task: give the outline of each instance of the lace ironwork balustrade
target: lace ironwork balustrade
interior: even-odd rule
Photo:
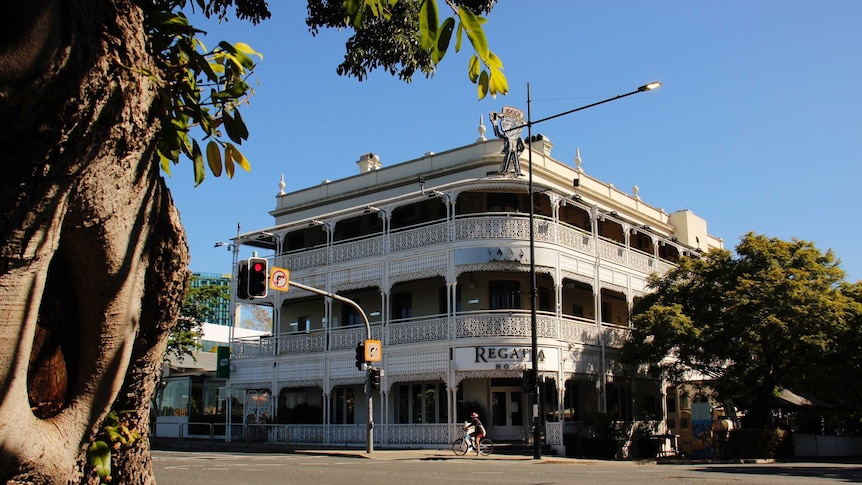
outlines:
[[[560,340],[571,343],[589,345],[595,345],[598,341],[598,330],[594,322],[587,320],[564,318],[561,323],[561,331]]]
[[[244,339],[234,339],[232,349],[232,358],[243,358],[267,356],[273,355],[274,338],[267,336],[265,337],[259,337]]]
[[[595,245],[592,243],[593,239],[591,234],[578,228],[560,224],[558,228],[559,239],[558,240],[559,244],[577,251],[589,254],[595,254]]]
[[[625,263],[625,247],[618,244],[618,243],[600,238],[598,241],[598,254],[601,259],[618,263],[623,264]]]
[[[494,216],[492,217],[474,217],[457,219],[455,222],[455,240],[488,239],[497,238],[520,239],[529,240],[529,220],[525,217]]]
[[[317,444],[324,444],[325,430],[324,425],[304,425],[290,424],[292,425],[287,425],[290,444],[302,444],[306,445]]]
[[[376,235],[346,242],[341,242],[332,246],[332,263],[336,263],[382,255],[383,253],[383,241],[381,235]]]
[[[604,326],[603,324],[602,331],[603,340],[608,347],[615,348],[621,348],[630,333],[628,329],[624,327],[610,326]]]
[[[655,258],[647,254],[634,249],[629,249],[629,265],[630,267],[643,272],[648,273],[655,271]]]
[[[431,245],[444,243],[448,241],[449,228],[448,223],[443,222],[411,229],[400,230],[391,234],[389,244],[390,252],[398,252]]]
[[[309,333],[300,333],[280,334],[278,344],[278,353],[281,354],[305,352],[321,352],[325,350],[325,344],[326,340],[324,331],[320,330]]]
[[[418,423],[416,424],[391,424],[385,425],[388,444],[442,444],[452,442],[449,438],[449,430],[450,426],[447,424],[426,424]]]
[[[563,422],[546,422],[545,427],[545,443],[548,445],[562,445],[563,426]]]
[[[660,274],[664,274],[677,267],[675,264],[662,260],[656,260],[656,271]]]
[[[302,269],[319,267],[328,264],[328,249],[324,247],[312,249],[303,250],[283,255],[280,264],[284,267],[294,271]]]
[[[350,349],[354,349],[358,342],[365,341],[367,337],[367,333],[363,324],[358,326],[337,328],[330,331],[330,350]],[[381,325],[371,326],[372,339],[381,339],[382,329]]]
[[[451,338],[446,318],[438,318],[429,320],[416,320],[398,323],[393,323],[387,326],[386,330],[387,342],[390,344],[403,344],[417,342],[444,340]]]
[[[365,424],[354,424],[350,425],[329,425],[330,439],[330,444],[362,444],[366,443],[367,437]],[[374,442],[377,443],[381,441],[383,433],[374,433]]]
[[[513,313],[507,312],[503,313],[471,314],[456,317],[456,338],[509,336],[514,337],[527,337],[532,335],[531,328],[531,318],[529,313]],[[557,321],[556,317],[545,315],[537,315],[537,337],[556,338]]]

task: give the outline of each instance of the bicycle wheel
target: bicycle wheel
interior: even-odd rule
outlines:
[[[480,445],[480,454],[484,456],[489,456],[492,452],[494,447],[494,443],[489,439],[482,439]]]
[[[452,447],[453,452],[457,455],[465,455],[468,449],[468,445],[463,438],[458,438],[453,442]]]

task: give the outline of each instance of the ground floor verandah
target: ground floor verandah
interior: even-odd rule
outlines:
[[[448,384],[440,380],[394,382],[372,393],[374,445],[391,447],[438,447],[450,443],[459,435],[461,424],[473,411],[479,414],[488,431],[488,437],[499,442],[531,444],[534,408],[537,414],[543,444],[562,449],[565,434],[586,432],[584,423],[601,411],[611,419],[626,423],[638,419],[661,419],[661,386],[655,380],[618,377],[598,379],[593,375],[566,375],[559,385],[554,373],[540,374],[538,405],[534,407],[532,393],[522,377],[524,370],[499,370],[481,373],[456,373]],[[306,445],[358,446],[366,443],[368,404],[364,386],[360,383],[334,385],[327,393],[317,386],[300,387],[280,382],[275,393],[269,388],[232,388],[234,407],[241,401],[243,410],[232,409],[231,439],[259,440]]]

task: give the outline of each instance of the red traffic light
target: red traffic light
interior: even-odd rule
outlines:
[[[249,298],[263,298],[267,296],[268,292],[268,261],[263,258],[253,257],[248,260],[249,271],[248,269],[248,294]]]

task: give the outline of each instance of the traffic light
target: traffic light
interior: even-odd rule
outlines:
[[[244,260],[239,262],[238,274],[237,289],[237,298],[242,299],[248,299],[248,260]]]
[[[253,257],[248,259],[248,298],[263,298],[267,296],[268,292],[268,262],[265,258]]]
[[[376,367],[371,369],[371,382],[373,390],[380,390],[381,384],[381,380],[382,370]]]
[[[362,370],[364,364],[366,363],[365,358],[365,345],[364,341],[358,343],[356,349],[356,355],[355,360],[356,358],[355,366],[356,364],[357,369]]]

